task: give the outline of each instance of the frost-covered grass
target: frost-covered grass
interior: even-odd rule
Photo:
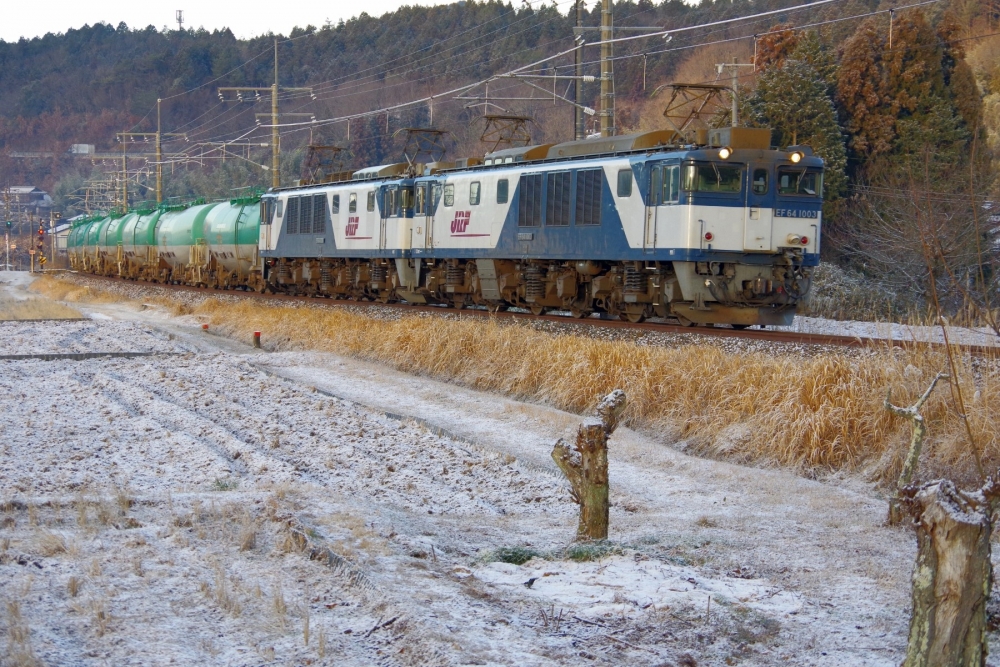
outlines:
[[[813,473],[840,470],[863,470],[878,479],[894,479],[909,436],[909,425],[886,412],[882,404],[891,389],[896,402],[907,405],[921,394],[934,374],[949,367],[945,353],[924,348],[901,353],[882,349],[864,357],[833,352],[806,358],[755,353],[736,355],[712,346],[660,348],[625,342],[552,334],[480,320],[453,320],[416,316],[385,322],[346,312],[239,304],[204,303],[195,313],[210,320],[213,327],[247,341],[255,330],[263,331],[265,346],[274,349],[319,349],[389,364],[398,369],[456,381],[475,388],[541,402],[576,413],[588,412],[599,398],[619,387],[629,396],[624,422],[633,428],[672,433],[693,451],[741,462],[788,466]],[[1000,438],[993,426],[1000,417],[1000,375],[979,370],[994,367],[996,359],[974,361],[958,352],[959,380],[975,444],[988,464],[1000,462]],[[960,476],[973,470],[968,435],[946,387],[934,395],[924,408],[932,440],[927,468]]]
[[[915,294],[901,294],[859,273],[829,262],[824,262],[814,269],[809,298],[800,310],[801,315],[839,320],[874,321],[925,323],[927,318],[920,315]]]
[[[890,389],[895,403],[909,406],[939,371],[950,369],[946,353],[920,346],[904,351],[881,348],[862,355],[832,351],[811,356],[729,352],[714,346],[659,347],[546,332],[479,319],[447,319],[417,314],[381,321],[340,309],[314,309],[267,305],[254,301],[225,303],[210,299],[194,308],[194,315],[210,322],[213,330],[249,342],[254,331],[262,331],[266,350],[321,350],[386,364],[400,370],[458,382],[470,387],[543,403],[578,414],[590,411],[599,399],[617,387],[628,394],[625,424],[683,442],[687,450],[742,463],[785,466],[811,474],[859,470],[875,480],[890,481],[896,478],[909,438],[909,424],[889,414],[882,405]],[[923,408],[930,432],[923,472],[959,478],[974,475],[973,446],[988,469],[1000,463],[1000,435],[993,426],[1000,418],[1000,377],[997,357],[973,360],[956,349],[956,391],[944,385]],[[47,293],[60,293],[62,281],[49,281],[40,286]],[[957,408],[960,389],[964,411]],[[967,415],[969,431],[960,415]]]
[[[418,378],[380,367],[380,373],[330,381],[324,365],[309,366],[306,380],[287,379],[270,369],[343,357],[307,354],[226,353],[231,343],[193,328],[177,340],[198,350],[192,354],[121,359],[1,361],[0,393],[9,399],[0,427],[0,662],[17,655],[23,664],[258,664],[393,665],[486,664],[573,665],[585,651],[596,664],[679,665],[688,653],[697,664],[763,667],[808,653],[810,665],[893,665],[906,638],[900,618],[909,563],[900,531],[882,529],[882,503],[790,475],[692,459],[623,428],[615,432],[612,455],[612,541],[574,545],[577,516],[564,479],[535,462],[552,448],[548,430],[577,424],[578,418],[533,404],[516,411],[497,410],[498,397]],[[467,423],[505,418],[490,430],[513,449],[447,438],[412,418],[397,419],[329,394],[373,385],[413,408],[424,395],[444,396],[462,415],[450,418]],[[126,350],[145,344],[148,327],[97,319],[85,332],[75,323],[58,323],[85,346],[114,335]],[[432,424],[441,411],[421,410],[418,418]],[[694,520],[708,511],[715,520],[710,528]],[[872,655],[871,645],[883,646],[889,653]]]
[[[82,317],[80,312],[64,304],[47,299],[35,298],[18,300],[0,296],[0,321],[21,320],[66,319],[74,319]]]

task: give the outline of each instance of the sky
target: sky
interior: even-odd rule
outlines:
[[[321,26],[328,20],[336,24],[340,19],[346,20],[364,11],[376,17],[405,5],[427,5],[444,4],[452,0],[366,0],[359,2],[336,0],[329,2],[290,2],[255,0],[215,0],[193,3],[189,0],[175,0],[171,2],[153,2],[110,0],[50,0],[46,2],[29,2],[26,6],[16,2],[16,8],[8,8],[0,25],[0,39],[9,42],[41,36],[49,32],[58,33],[85,25],[103,22],[116,26],[123,21],[131,28],[144,28],[150,24],[160,30],[165,26],[176,28],[175,10],[184,10],[184,28],[204,28],[210,31],[225,27],[230,28],[237,37],[244,38],[272,32],[287,35],[293,27]],[[14,0],[5,0],[4,4],[15,5]]]

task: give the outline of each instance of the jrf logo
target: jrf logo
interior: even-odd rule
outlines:
[[[345,231],[347,237],[352,237],[356,235],[358,230],[359,224],[359,216],[355,216],[350,218],[349,216]]]
[[[465,232],[469,224],[471,216],[471,211],[456,211],[454,220],[451,223],[451,234],[460,234]]]

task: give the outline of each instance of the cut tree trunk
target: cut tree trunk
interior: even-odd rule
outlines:
[[[580,517],[576,539],[606,539],[608,535],[609,513],[609,500],[607,440],[617,427],[626,399],[623,390],[615,390],[601,401],[596,410],[597,418],[588,418],[579,428],[575,445],[572,450],[561,438],[556,444],[552,453],[552,457],[571,483],[571,496],[580,507]]]
[[[938,373],[928,388],[915,404],[908,408],[902,408],[894,405],[890,402],[891,392],[887,394],[884,404],[885,408],[894,414],[911,419],[913,426],[910,446],[899,477],[896,490],[890,500],[887,521],[888,525],[897,525],[902,522],[904,514],[900,504],[900,495],[903,489],[911,484],[917,467],[926,433],[926,426],[920,410],[940,380],[949,378],[948,374]]]
[[[1000,490],[1000,483],[990,479],[982,489],[968,493],[960,491],[949,481],[936,481],[920,487],[908,487],[901,495],[901,503],[915,519],[918,544],[918,555],[912,578],[912,612],[907,653],[902,667],[984,667],[987,654],[987,632],[986,606],[992,588],[992,576],[990,540],[993,516]]]

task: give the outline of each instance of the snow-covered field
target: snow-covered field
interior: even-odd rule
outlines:
[[[33,346],[38,352],[85,351],[173,352],[133,359],[0,361],[0,645],[11,664],[90,665],[577,665],[898,665],[905,647],[914,541],[910,531],[882,527],[886,503],[863,484],[849,479],[815,482],[781,471],[754,469],[689,457],[663,440],[621,428],[610,440],[611,542],[599,549],[573,546],[577,511],[549,454],[556,439],[574,430],[580,417],[328,354],[293,352],[267,354],[202,331],[193,320],[126,305],[75,306],[98,318],[88,322],[4,324],[3,345]]]
[[[945,339],[941,327],[925,326],[914,326],[895,323],[875,322],[842,321],[811,317],[797,316],[790,327],[773,327],[778,330],[807,333],[926,343],[943,343]],[[948,343],[954,344],[984,346],[1000,346],[1000,337],[989,328],[977,328],[948,326]]]

